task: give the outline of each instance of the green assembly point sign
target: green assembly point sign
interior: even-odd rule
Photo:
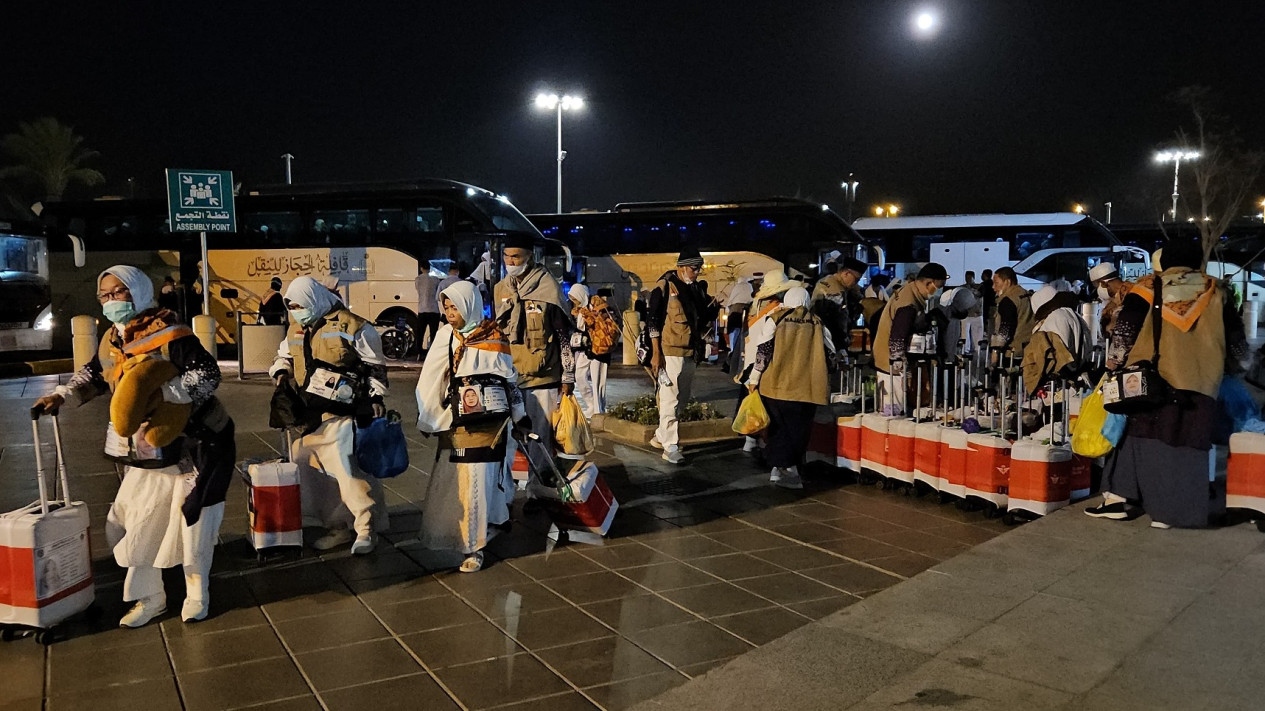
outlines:
[[[167,169],[167,188],[171,231],[176,232],[236,232],[236,221],[232,175],[231,171]]]

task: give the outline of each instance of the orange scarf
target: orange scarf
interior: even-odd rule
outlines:
[[[773,302],[758,313],[748,319],[747,324],[748,329],[752,327],[763,318],[783,305],[779,302]]]
[[[454,349],[452,367],[454,373],[457,367],[466,348],[470,348],[506,354],[511,354],[509,343],[495,320],[486,318],[481,324],[468,334],[463,334],[454,328],[453,335],[458,344]]]

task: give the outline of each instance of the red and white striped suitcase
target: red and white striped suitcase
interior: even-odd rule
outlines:
[[[942,483],[941,476],[941,439],[942,433],[945,429],[939,422],[931,421],[917,424],[915,428],[914,453],[914,482],[921,482],[936,491],[941,490]]]
[[[879,477],[888,477],[887,460],[887,442],[890,423],[897,418],[882,415],[878,413],[866,413],[861,416],[861,469]]]
[[[838,439],[839,435],[837,423],[838,411],[834,405],[818,406],[814,414],[808,446],[805,457],[805,463],[823,462],[828,464],[832,467],[838,466],[837,461]]]
[[[837,453],[836,466],[857,473],[861,472],[862,442],[861,415],[837,417]]]
[[[949,427],[941,431],[940,450],[940,467],[941,493],[953,496],[961,499],[966,497],[966,474],[968,466],[969,433],[959,428]]]
[[[1004,510],[1006,506],[1009,476],[1011,465],[1011,444],[1008,439],[992,434],[978,433],[969,435],[964,486],[966,496],[980,499]]]
[[[57,413],[52,413],[54,438],[62,496],[49,498],[41,447],[38,421],[41,411],[35,408],[32,412],[32,428],[40,500],[25,507],[0,515],[0,625],[6,629],[6,637],[14,627],[50,629],[70,617],[89,608],[95,600],[89,539],[89,512],[86,503],[71,500]],[[52,637],[43,637],[46,644]]]
[[[903,418],[893,418],[888,427],[887,446],[886,476],[889,480],[905,484],[912,484],[914,480],[914,458],[916,430],[917,424],[914,420]]]
[[[1230,452],[1227,467],[1227,494],[1226,505],[1230,508],[1246,509],[1265,516],[1265,435],[1255,433],[1239,432],[1231,435],[1229,442]]]
[[[265,551],[280,547],[301,547],[303,543],[303,513],[300,475],[297,465],[290,461],[291,444],[287,435],[283,432],[283,446],[287,455],[280,459],[244,463],[242,477],[247,489],[247,505],[249,517],[249,540],[258,555],[262,555]]]
[[[1071,493],[1072,451],[1067,444],[1047,444],[1029,438],[1014,443],[1011,449],[1007,507],[1008,511],[1022,511],[1042,516],[1069,504]]]
[[[609,531],[619,507],[618,502],[594,463],[582,460],[574,462],[570,470],[564,475],[558,469],[552,456],[533,434],[528,440],[518,442],[519,451],[523,453],[531,468],[531,476],[527,488],[533,497],[542,501],[552,521],[559,529],[592,533],[604,537]]]

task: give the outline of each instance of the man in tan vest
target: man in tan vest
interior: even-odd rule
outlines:
[[[680,253],[675,270],[667,272],[661,277],[650,296],[648,308],[648,327],[652,345],[651,371],[658,384],[659,427],[650,444],[664,450],[663,459],[675,464],[683,463],[684,459],[679,446],[679,419],[690,397],[695,365],[703,358],[705,346],[704,334],[718,314],[717,304],[707,293],[707,283],[698,279],[703,267],[703,258],[697,250],[687,248]]]
[[[1018,284],[1018,277],[1011,267],[1002,267],[996,271],[993,277],[994,290],[997,296],[996,314],[991,342],[992,347],[1020,358],[1031,336],[1036,322],[1030,300],[1031,296],[1029,292]]]
[[[891,407],[892,415],[904,412],[905,399],[904,374],[911,342],[914,335],[932,330],[935,326],[928,313],[926,305],[943,287],[947,279],[947,270],[939,263],[928,263],[919,271],[914,279],[902,287],[900,291],[888,301],[880,316],[873,350],[875,367],[879,371],[878,380],[879,392],[885,396],[879,398],[879,405]]]
[[[501,252],[506,274],[494,287],[495,317],[509,341],[515,367],[519,374],[518,386],[522,391],[532,431],[551,452],[553,447],[552,415],[558,408],[561,396],[570,395],[574,388],[575,374],[571,338],[575,328],[570,316],[570,301],[563,295],[559,283],[547,269],[534,261],[532,240],[526,235],[512,235],[506,238]]]

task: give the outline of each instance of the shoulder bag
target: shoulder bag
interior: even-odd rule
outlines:
[[[1160,375],[1158,368],[1160,357],[1160,343],[1163,321],[1162,276],[1157,274],[1155,278],[1151,311],[1154,351],[1150,360],[1136,363],[1105,376],[1102,391],[1104,409],[1112,414],[1133,415],[1154,411],[1173,401],[1173,389]]]

